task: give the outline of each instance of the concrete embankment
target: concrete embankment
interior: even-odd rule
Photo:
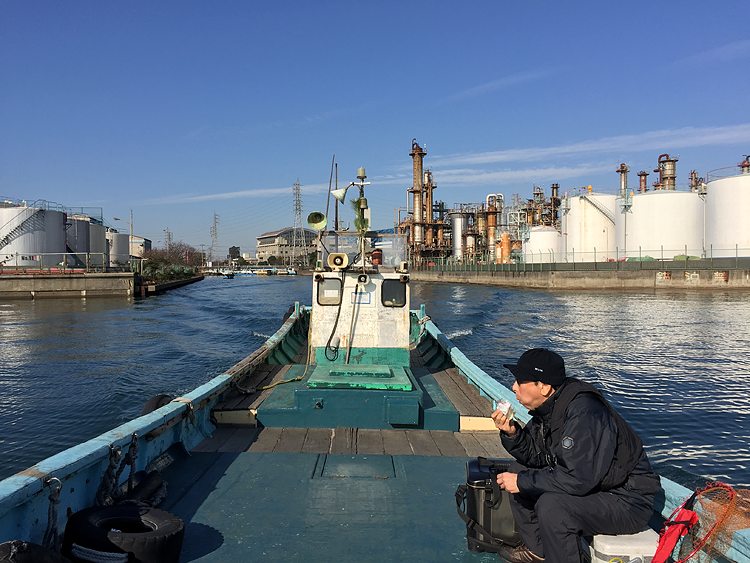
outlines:
[[[725,289],[750,290],[750,270],[693,270],[689,270],[578,271],[450,271],[424,270],[412,270],[411,277],[412,281],[426,282],[462,283],[537,289],[582,290],[611,289],[634,290],[684,289],[717,290]]]
[[[0,276],[0,299],[14,299],[67,298],[124,296],[142,296],[153,295],[202,280],[204,276],[152,285],[141,285],[141,279],[138,274],[130,272],[79,272],[75,273],[5,273]]]

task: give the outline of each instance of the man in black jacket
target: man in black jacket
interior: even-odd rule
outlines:
[[[534,416],[524,428],[497,409],[491,416],[500,432],[503,445],[516,460],[507,472],[498,475],[497,483],[511,494],[511,506],[519,534],[525,544],[498,554],[512,563],[577,563],[583,560],[580,537],[602,534],[635,534],[645,527],[653,512],[654,493],[659,490],[659,477],[652,471],[641,441],[632,429],[614,410],[594,386],[566,376],[563,358],[550,350],[538,348],[526,351],[515,364],[504,364],[516,378],[513,389],[519,402]]]

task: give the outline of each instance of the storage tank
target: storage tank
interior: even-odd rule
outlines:
[[[449,214],[451,222],[452,232],[452,255],[455,260],[462,260],[463,258],[465,245],[465,239],[466,215],[460,212],[454,212]]]
[[[56,267],[62,262],[65,250],[65,214],[59,211],[47,210],[41,207],[22,207],[12,205],[0,208],[0,263],[7,268],[17,266],[36,268],[45,268]]]
[[[109,258],[107,253],[108,247],[106,237],[106,230],[104,226],[95,223],[91,223],[89,237],[89,266],[95,268],[105,268],[109,263]]]
[[[705,215],[706,257],[721,257],[750,256],[750,223],[747,219],[750,209],[750,174],[739,174],[741,175],[709,181],[706,186]]]
[[[556,228],[550,226],[532,227],[529,232],[529,239],[523,243],[523,248],[524,262],[531,263],[551,263],[560,261],[561,240],[561,236]]]
[[[564,260],[568,262],[581,262],[604,261],[614,259],[616,255],[615,222],[617,196],[613,194],[601,194],[591,193],[568,197],[563,207],[568,210],[562,217],[563,228]]]
[[[703,246],[704,202],[697,192],[683,192],[663,189],[655,191],[631,195],[628,199],[631,203],[629,212],[622,213],[624,199],[618,199],[618,209],[616,215],[616,230],[617,246],[620,257],[636,258],[648,256],[657,259],[662,258],[672,260],[676,256],[682,256],[687,252],[688,256],[703,256]]]
[[[129,234],[125,234],[117,233],[113,231],[109,231],[106,235],[109,242],[110,249],[109,254],[110,258],[109,262],[109,266],[113,268],[117,268],[128,267],[130,258],[129,239]]]
[[[79,215],[69,215],[69,226],[67,230],[67,244],[70,253],[67,258],[69,266],[84,267],[87,265],[87,256],[90,246],[90,217]]]

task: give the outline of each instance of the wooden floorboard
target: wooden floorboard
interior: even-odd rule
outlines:
[[[429,431],[431,436],[439,451],[441,456],[450,457],[466,457],[467,455],[465,448],[461,444],[456,437],[454,432],[446,431],[436,431]]]
[[[357,440],[356,445],[358,454],[367,455],[379,455],[384,453],[383,438],[380,430],[376,429],[358,429],[357,434]]]
[[[301,451],[303,453],[313,453],[326,454],[330,452],[331,444],[332,430],[327,428],[308,428]]]
[[[478,417],[485,416],[481,411],[467,395],[464,387],[460,386],[448,372],[452,370],[444,370],[433,373],[433,376],[445,394],[459,413],[460,416],[473,416]],[[458,371],[454,367],[452,371]]]
[[[473,434],[477,441],[484,447],[487,452],[487,457],[496,458],[508,458],[510,456],[503,446],[500,439],[499,432],[493,431],[487,432],[474,432]]]
[[[253,427],[242,427],[240,428],[236,428],[235,431],[226,442],[219,447],[217,451],[220,452],[242,452],[246,450],[255,439],[261,430]]]
[[[281,436],[273,452],[286,452],[297,453],[301,452],[307,432],[307,428],[283,428],[282,431]]]
[[[330,452],[333,454],[351,454],[356,453],[356,429],[347,427],[337,427],[333,433]]]
[[[482,444],[480,444],[474,436],[473,433],[460,432],[455,434],[457,441],[462,445],[466,452],[467,457],[490,457],[489,454]]]
[[[260,433],[257,436],[255,441],[251,443],[245,451],[252,452],[273,452],[281,436],[282,430],[281,428],[262,428]]]
[[[201,452],[216,452],[231,436],[234,432],[235,428],[216,428],[211,435],[198,444],[192,451]]]
[[[414,453],[404,430],[387,429],[380,432],[383,440],[384,453],[390,455],[412,455]]]
[[[439,456],[440,452],[429,431],[413,430],[406,430],[405,432],[413,451],[414,455]]]

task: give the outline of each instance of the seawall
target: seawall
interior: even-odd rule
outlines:
[[[75,297],[116,296],[132,296],[137,289],[138,280],[137,274],[130,272],[104,273],[81,272],[79,273],[6,273],[0,275],[0,299],[29,299]]]
[[[613,289],[632,290],[688,289],[705,290],[750,290],[750,270],[649,270],[559,271],[470,271],[412,270],[411,277],[412,281],[429,282],[462,283],[538,289],[579,290]]]

